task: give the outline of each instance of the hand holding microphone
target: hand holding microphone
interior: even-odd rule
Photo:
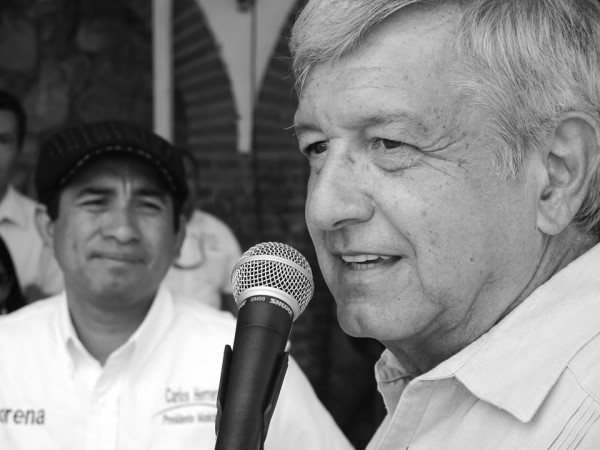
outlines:
[[[268,242],[255,245],[244,253],[234,268],[232,276],[233,292],[239,310],[233,348],[226,345],[218,396],[218,412],[216,424],[217,438],[215,450],[254,450],[262,447],[287,367],[288,354],[285,349],[293,323],[304,310],[312,298],[314,287],[311,268],[303,255],[293,248],[281,243]]]

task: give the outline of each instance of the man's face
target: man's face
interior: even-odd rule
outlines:
[[[0,109],[0,194],[4,192],[12,174],[16,163],[19,151],[17,125],[17,120],[15,115],[12,111]]]
[[[64,273],[67,292],[72,298],[122,306],[152,299],[159,285],[180,247],[184,232],[181,226],[179,233],[174,230],[173,209],[172,199],[153,167],[135,157],[105,156],[88,163],[61,192],[57,220],[50,224],[55,255]]]
[[[528,283],[539,257],[542,239],[535,226],[535,185],[527,165],[520,181],[504,181],[493,176],[486,117],[478,112],[468,117],[459,112],[459,92],[450,82],[452,55],[445,44],[451,41],[455,16],[453,9],[439,8],[433,13],[409,7],[402,15],[390,18],[350,56],[315,67],[304,84],[296,117],[296,129],[301,150],[307,153],[311,168],[306,207],[306,219],[324,277],[336,301],[340,324],[348,334],[373,337],[387,344],[398,342],[419,346],[460,346],[475,339],[495,323]]]

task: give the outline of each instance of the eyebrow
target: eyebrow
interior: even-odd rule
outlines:
[[[399,122],[407,122],[418,128],[419,131],[426,134],[429,134],[429,129],[423,122],[413,115],[403,112],[392,112],[394,113],[383,114],[375,116],[368,121],[369,123],[379,125],[385,125],[396,124]]]
[[[110,195],[114,190],[110,188],[106,187],[89,186],[85,186],[77,192],[77,197],[80,197],[86,195]]]
[[[134,193],[138,196],[147,197],[154,197],[164,201],[169,195],[169,194],[166,190],[157,188],[151,188],[143,187],[145,188],[136,189]]]
[[[293,129],[294,133],[298,134],[306,132],[314,132],[319,131],[319,128],[315,125],[308,123],[294,123],[293,125],[289,127],[289,129]]]

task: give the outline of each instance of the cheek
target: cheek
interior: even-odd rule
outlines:
[[[144,226],[143,239],[143,245],[153,255],[154,265],[162,266],[171,264],[176,255],[178,242],[176,233],[170,223],[162,223]],[[180,225],[185,227],[185,222]]]
[[[84,237],[89,235],[89,231],[85,225],[69,221],[62,221],[59,217],[54,228],[53,241],[54,250],[56,257],[61,264],[76,266],[82,262],[84,255],[83,253],[85,241]]]
[[[432,297],[437,297],[438,291],[449,284],[462,282],[474,277],[487,263],[488,254],[491,254],[498,243],[494,242],[493,230],[496,220],[487,215],[486,208],[479,200],[471,196],[468,192],[452,191],[449,186],[440,186],[433,189],[428,189],[412,196],[412,207],[409,211],[406,203],[397,210],[397,224],[414,251],[417,276],[421,281],[425,290],[431,290]]]
[[[75,241],[72,237],[68,239],[64,236],[60,236],[55,235],[54,240],[54,253],[57,260],[60,266],[65,268],[69,267],[74,268],[78,266],[77,262],[77,245]]]
[[[306,217],[307,228],[310,236],[312,240],[315,244],[321,241],[323,235],[323,231],[318,229],[318,228],[309,221],[308,222],[308,217]]]

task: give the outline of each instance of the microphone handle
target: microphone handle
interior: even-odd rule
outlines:
[[[270,296],[254,296],[260,298],[267,297],[266,301],[247,301],[239,310],[233,349],[228,363],[224,363],[218,395],[221,409],[217,424],[218,430],[215,450],[254,450],[262,448],[270,419],[280,389],[283,376],[281,364],[287,361],[285,348],[292,326],[292,319],[285,309],[269,302]]]

